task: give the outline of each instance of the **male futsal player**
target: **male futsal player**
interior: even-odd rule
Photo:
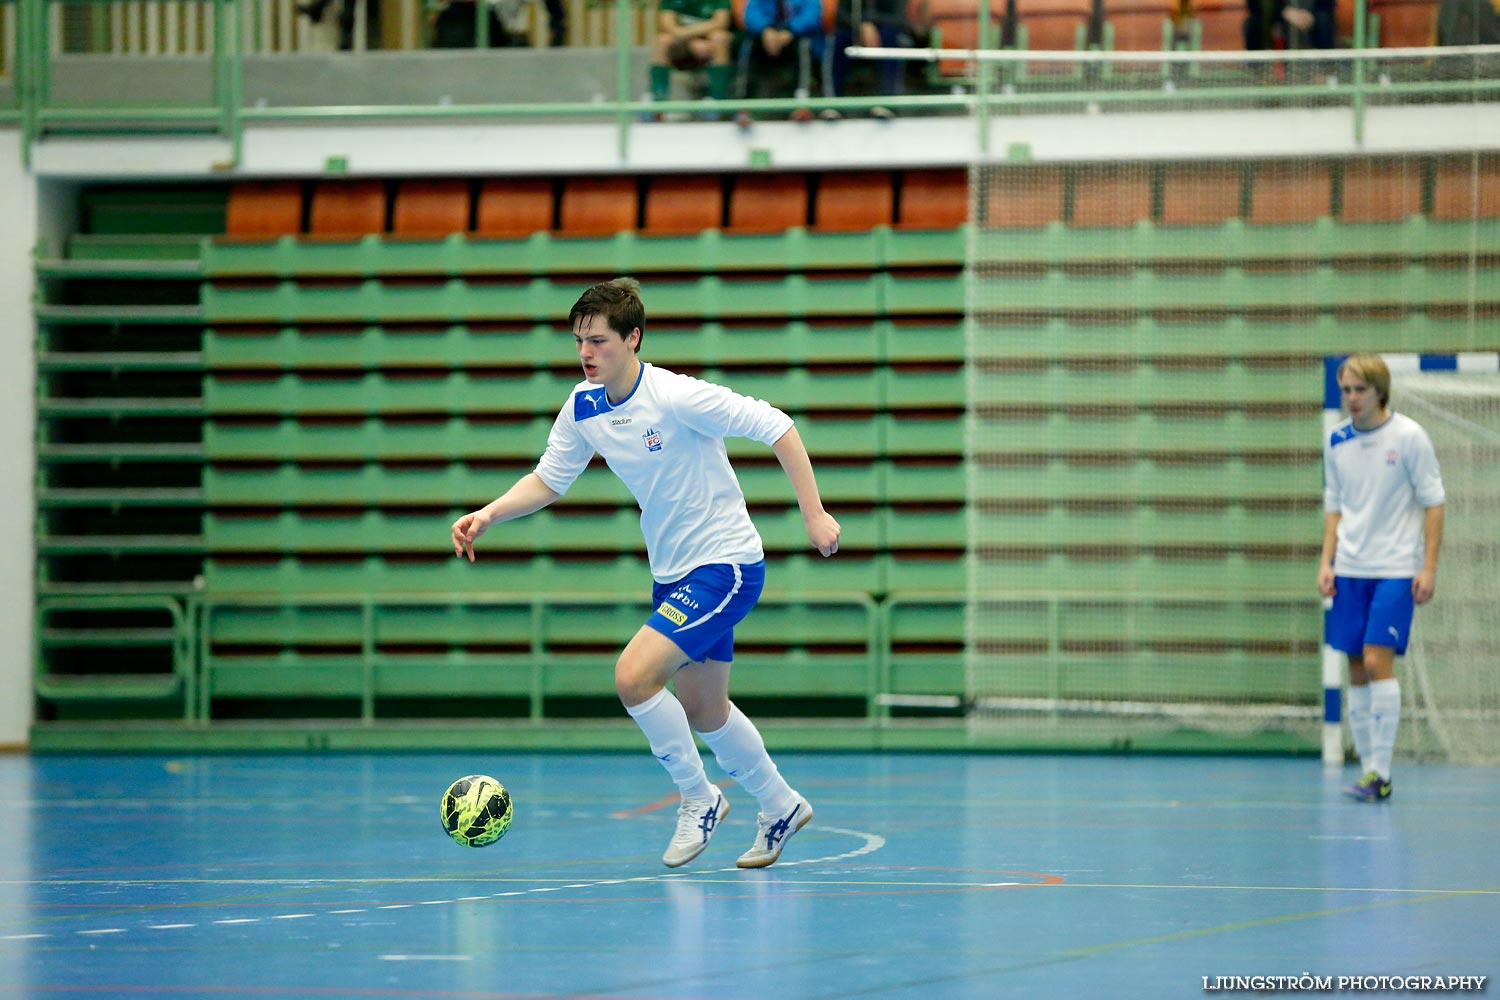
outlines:
[[[1349,356],[1338,369],[1337,380],[1349,418],[1334,430],[1325,445],[1325,527],[1317,582],[1320,593],[1334,600],[1324,619],[1327,643],[1349,657],[1349,722],[1364,777],[1346,792],[1355,799],[1370,802],[1386,800],[1392,793],[1391,766],[1401,706],[1400,686],[1394,675],[1394,656],[1405,654],[1415,606],[1433,598],[1446,497],[1431,439],[1417,422],[1389,409],[1390,371],[1380,356],[1364,353]]]
[[[597,451],[627,486],[640,506],[656,608],[616,660],[615,681],[619,697],[682,794],[676,829],[662,860],[674,869],[701,854],[731,806],[718,787],[708,781],[692,733],[699,732],[725,772],[758,799],[760,810],[754,844],[736,862],[742,869],[773,865],[789,838],[812,818],[812,807],[778,772],[755,725],[728,700],[734,627],[757,603],[764,581],[764,550],[725,452],[725,437],[747,437],[770,445],[791,482],[811,543],[825,558],[837,552],[841,526],[822,506],[810,460],[790,417],[767,403],[638,360],[646,320],[638,281],[620,278],[589,288],[568,315],[585,377],[561,408],[538,466],[496,500],[456,520],[451,530],[455,554],[474,560],[474,543],[489,527],[536,511],[563,495]],[[673,679],[676,696],[664,686]]]

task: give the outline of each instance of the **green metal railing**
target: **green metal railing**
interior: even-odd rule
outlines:
[[[14,108],[0,108],[0,120],[21,124],[26,152],[44,135],[71,131],[148,132],[213,132],[230,143],[227,169],[239,164],[245,127],[267,122],[412,120],[451,121],[524,117],[612,120],[623,157],[631,127],[642,115],[745,111],[755,114],[783,114],[805,107],[855,113],[881,105],[898,110],[972,115],[984,150],[993,118],[1058,107],[1094,110],[1125,105],[1146,108],[1228,106],[1267,99],[1348,107],[1354,140],[1362,143],[1365,114],[1374,103],[1398,100],[1476,100],[1500,94],[1500,76],[1491,69],[1500,46],[1474,47],[1472,68],[1458,78],[1436,79],[1430,64],[1461,50],[1433,49],[1424,61],[1418,50],[1371,50],[1368,55],[1345,52],[1238,53],[1247,60],[1326,58],[1350,64],[1335,81],[1267,86],[1244,81],[1218,82],[1196,76],[1180,85],[1168,70],[1183,65],[1183,76],[1226,53],[997,53],[986,48],[964,79],[929,93],[895,97],[844,97],[645,102],[631,95],[631,3],[617,1],[613,94],[606,101],[403,105],[245,106],[246,13],[261,0],[211,0],[210,52],[211,80],[207,93],[189,103],[124,103],[111,96],[60,103],[53,95],[53,73],[64,59],[53,28],[56,10],[64,4],[114,4],[122,0],[0,0],[14,10]],[[1034,80],[1019,88],[1013,84],[1031,61],[1128,60],[1131,56],[1162,61],[1161,71],[1122,83],[1118,74],[1091,71],[1067,85]],[[1412,69],[1394,80],[1377,68],[1399,51]],[[1369,34],[1362,0],[1358,0],[1353,40],[1358,48]],[[995,26],[980,22],[980,45],[995,41]],[[890,50],[854,50],[870,58],[891,55]],[[936,62],[935,55],[894,54]],[[322,58],[360,58],[342,54]]]
[[[198,699],[192,608],[172,597],[163,595],[39,596],[34,613],[32,661],[34,665],[33,690],[41,700],[105,701],[141,699],[181,701],[183,720],[192,720]],[[170,669],[153,673],[96,671],[61,674],[45,672],[41,649],[43,642],[114,651],[122,647],[167,646]],[[71,629],[55,624],[55,616],[71,614],[95,615],[117,613],[165,615],[165,625],[146,627],[136,624],[116,629]]]
[[[33,650],[35,692],[45,702],[148,702],[173,706],[183,724],[208,727],[229,676],[231,693],[242,696],[246,671],[268,675],[257,683],[279,686],[295,678],[298,694],[277,693],[275,698],[344,698],[358,703],[357,723],[368,727],[390,719],[378,709],[381,699],[413,695],[423,669],[432,675],[431,697],[453,697],[468,689],[516,696],[526,703],[525,719],[535,725],[549,720],[548,701],[571,694],[607,694],[611,690],[610,655],[560,651],[556,636],[576,631],[562,619],[609,614],[610,629],[636,620],[642,611],[617,595],[568,593],[367,593],[335,594],[204,594],[180,599],[164,595],[45,596],[37,602],[33,643],[74,641],[80,648],[165,647],[167,670],[117,673],[99,669],[69,673],[46,672],[43,658]],[[804,633],[835,613],[844,616],[843,638],[863,646],[863,651],[833,657],[845,667],[835,676],[803,663],[791,677],[783,654],[742,652],[742,670],[755,671],[757,660],[767,660],[778,676],[774,688],[793,698],[806,683],[827,684],[818,696],[862,699],[867,723],[890,718],[892,611],[898,604],[962,607],[963,595],[953,592],[893,594],[883,601],[857,590],[809,593],[762,595],[762,614],[802,614]],[[225,654],[220,647],[245,641],[246,628],[261,629],[264,616],[291,616],[281,626],[295,633],[299,627],[338,656],[272,656],[270,664]],[[526,627],[496,622],[494,642],[509,641],[513,651],[468,653],[456,672],[450,655],[428,649],[456,615],[501,615],[524,616]],[[66,615],[114,613],[133,616],[117,630],[69,630]],[[392,653],[416,617],[429,620],[416,637],[425,654]],[[796,646],[810,636],[779,635],[775,622],[760,630]],[[159,614],[163,620],[143,625],[141,615]],[[468,628],[484,627],[471,617]]]
[[[560,653],[549,636],[548,617],[580,614],[579,609],[614,609],[626,604],[618,595],[517,593],[421,594],[417,593],[285,595],[227,594],[189,598],[181,615],[182,641],[194,654],[183,668],[189,682],[182,687],[185,720],[203,726],[214,720],[214,700],[233,661],[215,651],[216,643],[224,641],[222,617],[231,613],[294,611],[344,612],[358,617],[357,629],[343,636],[344,644],[357,650],[344,656],[344,674],[357,673],[357,683],[333,681],[324,693],[351,696],[359,702],[359,724],[369,726],[379,722],[378,701],[393,694],[382,690],[381,673],[400,668],[395,657],[382,651],[382,615],[395,610],[425,611],[441,622],[443,613],[477,609],[498,611],[509,608],[525,614],[528,623],[522,649],[504,654],[476,655],[470,666],[478,670],[505,671],[525,682],[513,687],[527,703],[527,719],[536,725],[548,719],[546,704],[558,674],[585,668],[600,679],[589,685],[589,691],[610,691],[610,655]],[[839,607],[861,616],[864,648],[858,688],[845,686],[829,694],[860,697],[867,705],[866,718],[873,721],[886,715],[879,705],[882,685],[889,678],[884,612],[871,595],[861,592],[821,591],[808,594],[766,594],[758,602],[765,608]],[[432,695],[454,694],[435,683],[440,674],[450,685],[454,676],[439,654],[429,654],[435,681]],[[420,671],[420,655],[406,666]],[[498,690],[492,679],[483,683],[485,690]],[[411,694],[409,682],[399,693]]]

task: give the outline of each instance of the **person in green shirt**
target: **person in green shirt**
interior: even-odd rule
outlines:
[[[671,70],[706,70],[709,97],[716,100],[727,99],[732,79],[731,51],[733,30],[729,0],[661,0],[658,16],[658,32],[655,40],[649,80],[652,100],[664,101],[669,98]]]

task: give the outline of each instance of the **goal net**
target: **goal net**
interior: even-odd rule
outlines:
[[[1320,443],[1322,358],[1358,350],[1441,352],[1495,349],[1500,298],[1500,208],[1492,207],[1496,158],[1475,146],[1474,116],[1496,113],[1495,68],[1474,54],[1313,52],[1309,53],[1076,52],[984,53],[967,61],[980,146],[971,175],[971,231],[968,266],[966,721],[975,744],[1019,747],[1315,750],[1325,707],[1319,668],[1323,613],[1314,582],[1322,528]],[[1479,591],[1451,607],[1474,623],[1441,631],[1473,651],[1464,667],[1483,665],[1478,645],[1497,604],[1478,616]],[[1437,660],[1456,670],[1460,657],[1423,649],[1433,699],[1441,699]],[[1406,127],[1431,130],[1408,149],[1390,140]],[[1456,568],[1444,570],[1444,598],[1462,586]],[[1374,154],[1365,138],[1378,132],[1389,140]],[[1465,743],[1452,712],[1447,733]]]
[[[1495,530],[1500,521],[1500,373],[1479,374],[1420,372],[1393,379],[1393,406],[1413,417],[1428,431],[1437,452],[1446,490],[1445,525],[1436,598],[1417,612],[1403,677],[1403,715],[1398,752],[1417,757],[1435,757],[1465,763],[1500,764],[1500,672],[1495,665],[1500,646],[1500,542]]]

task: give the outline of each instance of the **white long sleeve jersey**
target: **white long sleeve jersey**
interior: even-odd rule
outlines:
[[[1419,573],[1424,561],[1424,510],[1445,503],[1445,494],[1437,459],[1429,436],[1416,421],[1395,412],[1381,426],[1369,431],[1358,431],[1348,419],[1338,425],[1330,435],[1324,450],[1325,481],[1324,510],[1340,514],[1334,564],[1336,575],[1365,578],[1405,578]]]
[[[623,401],[609,403],[605,387],[579,382],[557,416],[535,473],[554,493],[565,493],[597,452],[624,483],[642,509],[640,521],[653,578],[660,583],[673,582],[699,566],[715,563],[754,563],[764,558],[763,543],[747,512],[744,495],[726,454],[725,437],[745,437],[771,445],[794,425],[790,417],[768,403],[735,393],[724,387],[644,363],[636,386]]]

